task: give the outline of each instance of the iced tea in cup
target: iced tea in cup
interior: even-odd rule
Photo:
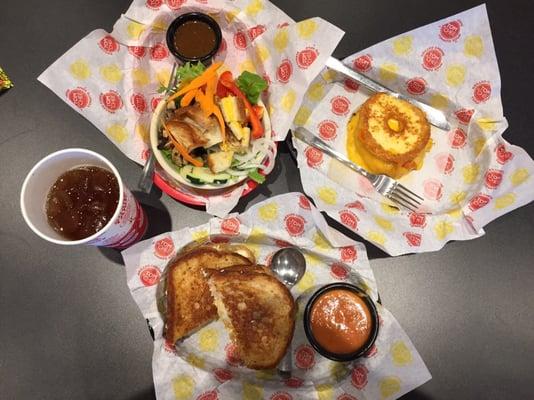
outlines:
[[[92,151],[79,148],[59,150],[47,156],[37,163],[26,176],[22,188],[20,201],[22,214],[29,227],[40,237],[50,242],[63,245],[72,245],[85,244],[123,249],[138,241],[145,234],[147,227],[147,220],[145,212],[130,191],[125,187],[117,170],[105,157]]]

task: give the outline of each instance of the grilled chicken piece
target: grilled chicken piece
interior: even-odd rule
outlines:
[[[167,123],[167,125],[177,140],[178,140],[190,151],[200,147],[208,148],[222,142],[222,136],[217,119],[213,116],[206,117],[198,104],[195,104],[190,106],[179,108],[175,110],[172,117]],[[171,127],[174,126],[175,130]],[[177,135],[174,135],[175,131]]]
[[[212,153],[207,156],[207,162],[210,170],[215,174],[219,173],[227,169],[231,166],[232,161],[234,152],[232,151],[222,151],[218,152]]]
[[[205,146],[207,142],[203,135],[201,131],[193,125],[183,121],[173,119],[168,121],[166,125],[170,131],[173,137],[178,141],[186,148],[187,152],[190,152],[195,149],[201,147]]]

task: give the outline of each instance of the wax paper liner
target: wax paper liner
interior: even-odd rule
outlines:
[[[268,1],[167,1],[135,0],[127,11],[115,24],[111,35],[101,29],[93,31],[50,66],[38,79],[103,132],[126,156],[141,164],[146,160],[149,136],[149,126],[152,113],[163,96],[162,91],[168,82],[174,59],[166,47],[165,35],[167,26],[178,15],[191,11],[202,11],[209,14],[220,23],[223,33],[223,44],[216,58],[237,75],[244,70],[260,73],[271,83],[263,99],[270,113],[275,140],[284,140],[307,87],[321,70],[327,57],[332,53],[343,34],[341,30],[320,18],[313,18],[297,23]],[[201,196],[207,203],[207,211],[218,216],[225,216],[237,203],[246,185],[242,185],[223,196]]]
[[[380,327],[378,339],[368,355],[354,363],[345,364],[332,362],[318,355],[307,342],[302,325],[302,312],[306,301],[314,290],[324,284],[343,280],[359,283],[376,302],[378,296],[376,283],[366,255],[365,247],[329,227],[320,212],[302,194],[291,193],[275,197],[255,205],[241,215],[233,214],[224,219],[213,218],[208,224],[163,234],[135,245],[122,253],[126,266],[128,286],[144,317],[148,320],[154,331],[153,375],[157,397],[161,399],[316,399],[344,398],[373,399],[395,399],[430,379],[430,374],[410,340],[392,315],[379,305]],[[219,321],[213,322],[173,349],[167,346],[162,336],[164,322],[158,308],[159,281],[165,274],[167,264],[182,247],[193,242],[207,241],[245,243],[255,254],[259,263],[267,263],[274,252],[282,247],[291,245],[299,247],[306,256],[307,272],[300,282],[291,290],[298,302],[298,307],[295,336],[292,345],[294,376],[288,381],[280,381],[274,371],[252,371],[240,366],[235,357],[225,329]]]
[[[439,250],[450,240],[468,240],[484,235],[483,227],[494,219],[533,200],[532,177],[534,162],[524,150],[505,141],[502,136],[508,125],[503,113],[500,95],[500,77],[485,6],[483,5],[390,39],[344,59],[347,65],[368,75],[396,91],[420,100],[444,111],[452,127],[449,133],[432,126],[431,137],[434,145],[426,156],[422,169],[399,179],[402,183],[426,199],[418,214],[400,211],[375,192],[367,180],[314,149],[295,139],[301,178],[305,192],[313,198],[317,206],[358,234],[392,255]],[[295,126],[303,126],[346,155],[347,124],[351,116],[371,94],[354,82],[327,69],[311,84],[295,120]]]

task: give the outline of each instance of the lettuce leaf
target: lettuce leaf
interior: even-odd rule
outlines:
[[[261,92],[268,88],[268,84],[264,79],[258,75],[247,71],[245,71],[237,78],[236,83],[239,88],[252,104],[257,104]]]
[[[193,64],[187,61],[185,64],[176,69],[176,73],[178,80],[178,82],[182,85],[191,81],[200,75],[205,71],[206,67],[200,62]]]

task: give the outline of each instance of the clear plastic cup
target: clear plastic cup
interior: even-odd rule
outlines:
[[[23,182],[20,200],[22,214],[26,222],[35,234],[52,243],[63,245],[76,245],[83,244],[123,249],[133,244],[143,237],[148,226],[145,212],[132,194],[124,185],[119,173],[110,161],[101,155],[90,150],[78,148],[71,148],[55,152],[40,160],[30,171]],[[111,219],[101,230],[86,238],[78,240],[69,240],[64,238],[49,225],[45,208],[47,197],[50,189],[60,175],[74,168],[87,165],[100,167],[110,171],[115,175],[119,186],[119,199],[117,207]]]

